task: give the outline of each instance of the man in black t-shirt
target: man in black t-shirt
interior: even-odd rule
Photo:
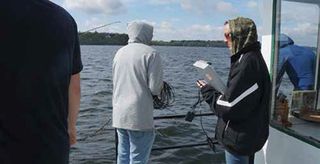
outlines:
[[[75,21],[65,10],[58,6],[47,0],[1,0],[0,5],[0,164],[63,164],[68,163],[69,157],[69,147],[76,142],[76,130],[75,126],[80,102],[80,77],[79,73],[82,69],[77,29]]]

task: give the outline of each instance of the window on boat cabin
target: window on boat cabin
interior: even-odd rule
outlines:
[[[276,13],[277,17],[276,22],[275,49],[276,55],[274,71],[276,75],[276,80],[274,80],[275,91],[273,96],[275,96],[274,106],[271,118],[271,123],[276,126],[298,137],[304,137],[319,142],[320,140],[320,101],[319,54],[319,22],[320,18],[319,11],[319,0],[308,0],[308,2],[304,0],[281,0],[277,7]]]

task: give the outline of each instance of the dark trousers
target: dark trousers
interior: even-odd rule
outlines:
[[[249,164],[254,164],[254,159],[255,155],[253,154],[254,155],[250,155],[249,158]]]

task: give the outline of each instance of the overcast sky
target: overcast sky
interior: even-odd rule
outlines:
[[[77,22],[80,31],[84,31],[97,26],[117,21],[121,21],[121,23],[114,24],[99,30],[101,32],[111,32],[126,33],[126,24],[131,21],[136,20],[143,20],[155,26],[154,40],[223,40],[223,25],[224,21],[239,16],[249,17],[255,21],[257,25],[259,34],[262,29],[262,21],[260,13],[262,6],[259,0],[51,0],[70,12]],[[286,23],[283,26],[282,31],[290,35],[299,42],[305,42],[305,44],[312,44],[305,40],[309,37],[313,37],[313,43],[316,38],[313,36],[317,31],[319,8],[314,6],[297,4],[291,3],[287,3],[282,10],[283,19],[286,19]]]

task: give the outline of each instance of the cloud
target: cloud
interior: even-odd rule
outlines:
[[[156,22],[143,19],[138,20],[140,19],[134,19],[136,20],[131,20],[128,22],[127,23],[127,24],[131,22],[143,22],[151,25],[154,26],[156,25]]]
[[[119,14],[125,12],[125,7],[122,1],[116,0],[65,0],[65,2],[64,6],[65,6],[69,9],[73,9],[82,11],[89,14],[105,14],[110,15]]]
[[[218,11],[224,12],[228,12],[233,11],[233,7],[231,3],[222,1],[221,1],[217,3],[216,8]]]
[[[301,23],[303,24],[298,24],[297,26],[293,28],[289,28],[290,33],[301,33],[305,34],[316,35],[317,33],[318,28],[316,24],[306,23]]]
[[[177,29],[175,29],[171,22],[167,21],[162,21],[162,22],[154,24],[154,40],[172,40],[172,37],[169,37],[175,35],[176,32],[177,34]]]
[[[187,39],[190,39],[195,40],[193,39],[200,40],[222,40],[223,38],[223,26],[216,26],[205,24],[206,25],[199,24],[196,24],[192,25],[188,28],[182,30],[182,32],[186,35]]]
[[[309,4],[298,3],[294,2],[283,2],[281,10],[281,32],[284,33],[288,34],[297,44],[303,45],[316,46],[317,39],[318,33],[318,26],[319,20],[314,18],[319,18],[319,10],[318,6]]]
[[[191,26],[190,29],[191,31],[204,32],[212,32],[213,31],[213,27],[209,25],[203,25],[195,24]]]
[[[319,20],[313,18],[318,17],[319,13],[319,8],[317,5],[303,4],[304,3],[288,2],[284,1],[282,4],[281,13],[281,18],[283,21],[290,22],[314,22]]]
[[[155,5],[166,5],[174,3],[178,3],[180,1],[176,0],[150,0],[149,3]]]
[[[250,8],[257,8],[258,6],[258,5],[257,1],[250,1],[247,3],[247,7]]]
[[[230,15],[234,15],[238,12],[236,8],[234,7],[232,3],[226,2],[222,0],[196,0],[198,1],[192,0],[181,0],[180,2],[181,8],[188,11],[195,12],[198,14],[211,14],[209,15],[216,14],[214,15],[222,14],[230,16]]]
[[[161,22],[159,27],[159,31],[169,33],[173,33],[174,32],[173,28],[174,29],[171,23],[167,21],[162,21],[164,22]]]
[[[184,28],[179,28],[169,21],[163,21],[155,25],[154,40],[168,40],[166,41],[173,40],[219,40],[223,39],[223,26],[215,26],[207,24],[194,24]]]
[[[316,46],[317,42],[318,31],[318,27],[316,24],[308,23],[302,23],[300,24],[295,25],[297,26],[289,27],[283,27],[282,29],[282,33],[284,33],[288,35],[298,44],[312,46]]]
[[[106,22],[102,22],[102,20],[96,17],[93,17],[85,21],[81,28],[84,31],[100,26],[104,24]],[[105,32],[106,30],[106,28],[102,28],[97,30],[97,31],[101,32]]]
[[[206,6],[208,6],[208,4],[207,0],[196,0],[198,1],[192,0],[181,0],[180,3],[181,8],[185,10],[194,11],[198,13],[202,13],[206,10]]]
[[[167,41],[174,40],[222,40],[223,38],[223,25],[219,26],[215,26],[208,24],[193,24],[189,26],[182,28],[176,24],[179,24],[179,21],[176,21],[174,18],[171,20],[156,22],[148,20],[134,20],[137,21],[142,21],[150,24],[154,26],[154,40],[163,40]],[[126,29],[121,29],[124,31],[120,32],[121,33],[127,33]],[[90,23],[92,22],[87,22]]]

